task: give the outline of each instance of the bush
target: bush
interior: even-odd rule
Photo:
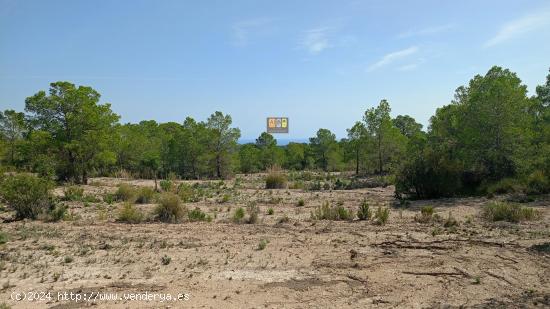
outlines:
[[[286,176],[278,172],[272,172],[267,176],[266,181],[266,189],[282,189],[286,188],[287,182]]]
[[[171,190],[172,186],[172,181],[168,180],[161,180],[160,182],[160,186],[163,191],[165,192],[169,192]]]
[[[528,176],[527,180],[527,184],[526,193],[531,194],[540,194],[549,193],[550,191],[550,182],[546,176],[540,171],[536,171],[534,172]]]
[[[68,208],[66,205],[60,204],[61,205],[57,205],[48,211],[44,213],[39,215],[39,218],[47,222],[56,222],[64,219],[67,218],[67,212]]]
[[[0,231],[0,245],[7,243],[8,239],[8,237],[7,233],[6,233],[2,231]]]
[[[385,225],[389,218],[389,214],[390,212],[389,208],[383,208],[380,206],[379,206],[376,211],[375,215],[376,223],[380,225]]]
[[[55,208],[55,203],[51,191],[53,185],[50,181],[30,175],[22,175],[10,176],[5,178],[0,185],[0,195],[9,207],[16,211],[16,219],[36,219],[39,215],[50,211]]]
[[[340,205],[334,206],[330,206],[328,202],[325,201],[322,205],[317,207],[311,214],[312,219],[319,220],[332,220],[336,221],[343,220],[352,220],[353,216],[349,210]]]
[[[270,207],[267,211],[267,215],[273,215],[274,213],[274,209]]]
[[[201,210],[200,208],[196,207],[196,208],[188,212],[188,218],[190,222],[202,221],[206,221],[209,222],[213,219],[211,217],[202,211]]]
[[[492,221],[505,221],[515,223],[522,221],[527,221],[539,219],[541,214],[533,208],[521,206],[522,205],[503,202],[491,202],[485,206],[482,212],[482,216],[487,220]]]
[[[123,183],[121,184],[120,184],[116,192],[115,193],[115,199],[119,201],[124,201],[133,203],[136,199],[137,195],[136,189],[132,186],[128,184]]]
[[[154,189],[149,187],[143,187],[138,190],[137,194],[136,203],[142,204],[146,204],[151,203],[154,197],[155,193]]]
[[[261,239],[259,243],[257,249],[259,251],[263,250],[268,246],[266,245],[270,242],[269,241],[265,239]]]
[[[139,223],[143,221],[144,216],[133,204],[126,202],[128,203],[124,203],[118,214],[118,216],[117,221],[121,222],[130,223]]]
[[[178,187],[178,194],[182,202],[186,203],[189,202],[198,202],[200,199],[202,195],[202,188],[196,188],[184,183],[181,183]]]
[[[185,213],[185,208],[182,206],[178,196],[172,193],[165,192],[161,195],[159,199],[159,203],[155,209],[154,212],[157,219],[163,222],[169,222],[173,223],[181,221]]]
[[[83,199],[84,193],[84,189],[77,186],[69,186],[64,189],[64,200],[69,201],[80,201]]]
[[[419,217],[415,216],[415,220],[419,222],[426,223],[431,221],[433,217],[434,211],[434,210],[433,206],[424,206],[422,207],[421,208],[421,216]]]
[[[300,198],[298,201],[297,206],[301,207],[305,205],[305,202],[303,198]]]
[[[488,186],[486,191],[488,195],[502,194],[518,192],[522,190],[522,186],[520,185],[518,181],[512,178],[504,178],[499,181]]]
[[[116,201],[116,199],[115,195],[110,193],[106,193],[103,197],[103,201],[108,204],[110,205]]]
[[[235,210],[235,211],[232,218],[233,222],[238,223],[242,223],[245,215],[245,210],[241,207],[240,207]]]
[[[162,265],[166,265],[165,266],[169,264],[170,264],[171,260],[171,258],[169,256],[165,255],[161,258],[161,261]]]
[[[363,201],[363,202],[360,206],[358,211],[357,212],[357,216],[359,219],[360,220],[369,220],[372,216],[372,211],[371,211],[367,202],[368,201]]]

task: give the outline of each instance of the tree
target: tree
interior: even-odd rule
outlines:
[[[261,168],[260,157],[261,154],[260,149],[253,144],[246,144],[239,147],[239,153],[240,171],[243,173],[250,173],[257,172]]]
[[[399,157],[405,144],[403,136],[393,124],[390,114],[391,109],[389,103],[384,98],[376,108],[371,108],[366,111],[364,115],[363,120],[367,129],[368,133],[374,141],[374,148],[377,155],[378,169],[378,174],[382,175],[387,168],[388,163],[391,163],[394,158]]]
[[[410,138],[420,133],[422,129],[422,124],[417,123],[414,118],[411,117],[407,115],[399,115],[394,119],[392,120],[393,124],[396,128],[398,128],[402,135],[407,136],[405,137]]]
[[[215,158],[215,176],[221,179],[231,173],[232,166],[231,165],[234,152],[235,153],[237,146],[237,142],[240,137],[240,130],[237,128],[230,128],[232,121],[231,116],[227,115],[223,115],[223,113],[217,111],[209,117],[205,126],[212,131],[211,150],[213,151]]]
[[[262,132],[260,136],[256,140],[256,145],[260,151],[260,160],[262,165],[262,169],[266,169],[272,167],[273,165],[277,165],[281,163],[281,159],[284,154],[285,153],[281,154],[281,150],[277,146],[277,140],[270,134],[266,132]]]
[[[341,162],[341,157],[339,152],[339,148],[337,143],[335,135],[330,130],[326,129],[319,129],[317,132],[315,137],[310,138],[310,143],[314,154],[316,159],[317,166],[326,171],[330,169],[338,169]]]
[[[7,161],[9,165],[15,165],[15,157],[17,145],[24,137],[27,131],[27,128],[24,113],[19,113],[13,110],[6,110],[3,112],[0,111],[0,135],[1,139],[5,140],[8,147],[8,161]]]
[[[120,117],[112,112],[109,104],[98,104],[101,95],[92,88],[84,86],[76,86],[68,82],[57,82],[50,84],[49,96],[43,90],[25,100],[26,105],[25,110],[30,113],[31,122],[36,130],[44,131],[50,134],[56,150],[56,168],[59,179],[87,183],[88,174],[93,169],[105,164],[112,164],[115,157],[110,149],[111,139],[114,135],[114,126]]]
[[[347,129],[348,136],[347,143],[348,141],[347,147],[350,149],[354,156],[355,166],[355,172],[358,176],[361,162],[362,153],[365,152],[366,141],[368,137],[364,124],[360,122],[356,122],[354,126],[351,129]]]

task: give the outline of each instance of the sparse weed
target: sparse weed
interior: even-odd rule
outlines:
[[[143,213],[136,208],[133,204],[127,202],[125,203],[124,203],[118,214],[118,216],[117,221],[121,222],[130,223],[134,224],[142,222],[144,217]]]
[[[330,206],[329,202],[325,201],[322,205],[317,207],[311,214],[311,218],[315,220],[333,220],[337,221],[342,220],[352,220],[353,216],[351,212],[342,206]]]
[[[359,220],[368,220],[372,217],[372,213],[366,200],[364,201],[363,201],[359,208],[359,209],[357,212],[357,216]]]
[[[510,222],[515,223],[522,221],[527,221],[539,219],[541,215],[538,211],[533,208],[529,207],[525,207],[518,204],[514,204],[505,202],[491,202],[485,206],[482,212],[482,216],[487,220],[492,221],[506,221]]]
[[[389,218],[390,209],[388,208],[383,208],[380,206],[379,206],[376,211],[375,215],[376,223],[380,225],[385,225],[387,222]]]

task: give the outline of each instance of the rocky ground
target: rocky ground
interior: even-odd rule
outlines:
[[[401,207],[394,206],[393,187],[312,191],[301,189],[265,190],[262,175],[252,175],[217,185],[210,195],[197,202],[185,204],[190,209],[198,207],[213,217],[212,222],[186,222],[175,224],[152,222],[128,224],[115,221],[121,203],[89,202],[69,202],[70,220],[53,223],[34,221],[9,221],[10,211],[0,214],[6,221],[0,225],[8,240],[0,246],[0,300],[6,308],[77,308],[91,306],[98,308],[361,308],[525,308],[550,307],[550,252],[544,245],[550,243],[550,196],[541,196],[525,204],[543,213],[539,220],[518,223],[488,222],[480,216],[481,208],[490,201],[484,197],[415,201]],[[325,201],[356,211],[364,199],[374,211],[379,206],[390,208],[390,217],[385,225],[374,224],[373,220],[333,221],[311,219],[311,212]],[[186,294],[187,300],[168,301],[102,300],[76,302],[58,299],[58,292],[79,294],[108,293],[131,293]],[[125,182],[138,186],[155,186],[151,180],[124,180],[99,177],[84,187],[86,194],[99,196],[115,191],[119,183]],[[254,201],[261,208],[257,224],[238,224],[231,221],[233,210]],[[14,301],[14,295],[31,291],[47,293],[35,301]],[[435,219],[419,223],[420,208],[427,205],[435,207]],[[136,206],[146,213],[150,213],[155,204]],[[449,218],[454,218],[457,224],[448,224]],[[304,200],[304,206],[297,206],[300,199]],[[57,194],[62,194],[64,188],[57,188]],[[275,212],[268,215],[269,207]]]

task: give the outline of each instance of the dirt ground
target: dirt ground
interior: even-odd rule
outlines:
[[[550,254],[533,250],[533,246],[550,242],[550,197],[542,196],[524,205],[536,208],[542,212],[541,220],[518,223],[488,222],[480,217],[480,210],[489,200],[483,197],[414,201],[406,207],[394,207],[393,187],[311,191],[300,189],[265,190],[261,175],[241,176],[238,187],[225,191],[221,189],[201,201],[185,205],[190,209],[198,207],[214,217],[212,222],[186,222],[175,224],[152,222],[133,224],[115,222],[120,203],[108,204],[101,202],[67,202],[73,219],[54,223],[35,221],[2,222],[1,228],[8,236],[8,241],[0,247],[0,301],[14,308],[79,308],[91,306],[97,308],[537,308],[550,307]],[[371,221],[339,221],[311,220],[310,212],[326,200],[356,211],[365,198],[374,210],[379,206],[391,207],[388,224],[378,226]],[[188,300],[166,301],[109,300],[75,301],[58,299],[58,292],[91,295],[105,293],[187,294]],[[118,183],[125,182],[138,186],[154,186],[151,180],[123,180],[111,178],[95,178],[85,187],[86,194],[97,195],[115,191]],[[234,208],[245,205],[254,200],[260,208],[260,222],[255,224],[237,224],[230,221]],[[416,221],[421,206],[432,205],[441,219],[423,223]],[[14,295],[28,292],[50,293],[51,299],[16,301]],[[459,224],[448,228],[443,225],[450,214]],[[136,206],[149,214],[155,204]],[[228,189],[236,184],[234,179],[223,184]],[[7,218],[11,215],[5,210],[0,217]],[[297,206],[299,198],[304,200],[304,206]],[[267,215],[268,208],[273,208],[275,214]],[[57,194],[62,194],[64,188],[57,188]],[[220,198],[225,194],[230,197],[227,201]]]

